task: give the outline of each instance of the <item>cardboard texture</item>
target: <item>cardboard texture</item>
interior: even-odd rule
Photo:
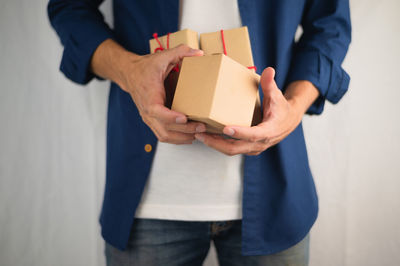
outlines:
[[[170,33],[169,38],[169,48],[173,48],[181,44],[185,44],[194,49],[199,49],[198,33],[192,30],[188,29],[183,30],[172,33]],[[159,45],[156,39],[152,39],[149,41],[150,45],[150,53],[154,53],[155,49],[159,47]],[[167,50],[167,35],[163,35],[165,36],[158,37],[158,38],[161,43],[163,48]]]
[[[260,76],[228,57],[222,54],[218,54],[199,57],[185,57],[182,63],[181,70],[176,90],[171,109],[185,114],[192,120],[203,122],[207,125],[207,132],[214,133],[221,133],[224,126],[228,125],[251,126],[258,90]]]
[[[248,67],[254,66],[250,40],[248,30],[246,26],[238,28],[225,30],[223,32],[226,50],[226,55],[243,65],[243,66]],[[221,31],[216,32],[200,34],[200,46],[203,51],[205,55],[220,53],[224,53]],[[253,120],[252,124],[253,126],[261,123],[262,119],[262,113],[261,106],[260,95],[258,94],[253,116]]]
[[[226,50],[226,55],[243,65],[243,66],[248,67],[254,66],[250,40],[247,26],[243,26],[245,27],[235,28],[236,29],[223,30],[224,37]],[[219,32],[206,33],[200,34],[200,46],[203,51],[205,55],[220,53],[224,53],[222,38],[220,30]]]

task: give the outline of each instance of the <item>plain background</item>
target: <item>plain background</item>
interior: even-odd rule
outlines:
[[[86,87],[76,85],[65,78],[58,70],[62,49],[58,38],[49,25],[46,13],[46,1],[1,0],[0,5],[0,252],[0,265],[7,266],[15,265],[60,266],[64,265],[85,266],[104,265],[103,244],[99,231],[98,218],[104,188],[106,100],[108,93],[108,83],[95,81]],[[400,133],[399,82],[400,40],[400,0],[352,0],[353,41],[344,65],[352,77],[350,89],[338,106],[327,105],[322,116],[304,117],[304,125],[310,160],[320,199],[320,215],[312,231],[311,266],[339,265],[390,266],[400,265]],[[212,251],[205,266],[215,265],[215,255]],[[110,0],[101,7],[110,19]]]

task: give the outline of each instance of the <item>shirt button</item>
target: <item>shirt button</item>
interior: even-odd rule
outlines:
[[[144,150],[148,153],[152,151],[152,146],[150,144],[146,144],[144,147]]]

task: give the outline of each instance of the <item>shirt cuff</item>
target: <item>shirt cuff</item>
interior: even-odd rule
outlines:
[[[348,89],[350,78],[348,74],[341,68],[341,66],[316,50],[312,50],[308,51],[302,51],[295,56],[291,69],[288,76],[287,83],[288,84],[294,81],[301,80],[306,80],[311,82],[319,91],[320,95],[307,111],[308,114],[321,114],[324,108],[325,100],[327,100],[334,104],[336,104],[341,99]]]
[[[66,77],[79,84],[86,84],[94,78],[94,77],[99,78],[90,71],[90,64],[93,53],[102,42],[109,38],[113,39],[113,34],[111,30],[101,25],[92,25],[90,32],[77,30],[74,34],[69,36],[64,46],[64,50],[60,66],[60,70],[64,73]]]

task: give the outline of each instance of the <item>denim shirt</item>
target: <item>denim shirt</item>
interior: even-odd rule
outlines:
[[[318,88],[320,95],[306,113],[321,114],[326,100],[336,104],[347,91],[350,79],[341,66],[351,39],[351,27],[348,0],[238,0],[242,24],[248,26],[255,64],[260,74],[265,67],[271,66],[276,69],[276,83],[283,91],[290,82],[298,80],[308,80]],[[278,252],[294,245],[306,236],[316,219],[318,211],[318,199],[308,161],[301,123],[291,134],[278,144],[255,156],[245,156],[243,185],[242,255],[264,255]],[[89,69],[92,54],[100,43],[109,38],[114,39],[130,51],[142,55],[150,53],[148,41],[154,32],[162,35],[178,30],[179,0],[113,0],[114,28],[107,26],[98,8],[103,0],[49,0],[48,13],[52,25],[59,36],[64,48],[60,69],[66,77],[79,84],[86,84],[96,76]],[[110,244],[122,250],[126,248],[135,213],[150,171],[157,144],[157,138],[142,120],[130,95],[111,82],[109,99],[107,133],[106,185],[100,221],[104,239]],[[295,32],[300,24],[303,32],[299,40],[295,42]]]

